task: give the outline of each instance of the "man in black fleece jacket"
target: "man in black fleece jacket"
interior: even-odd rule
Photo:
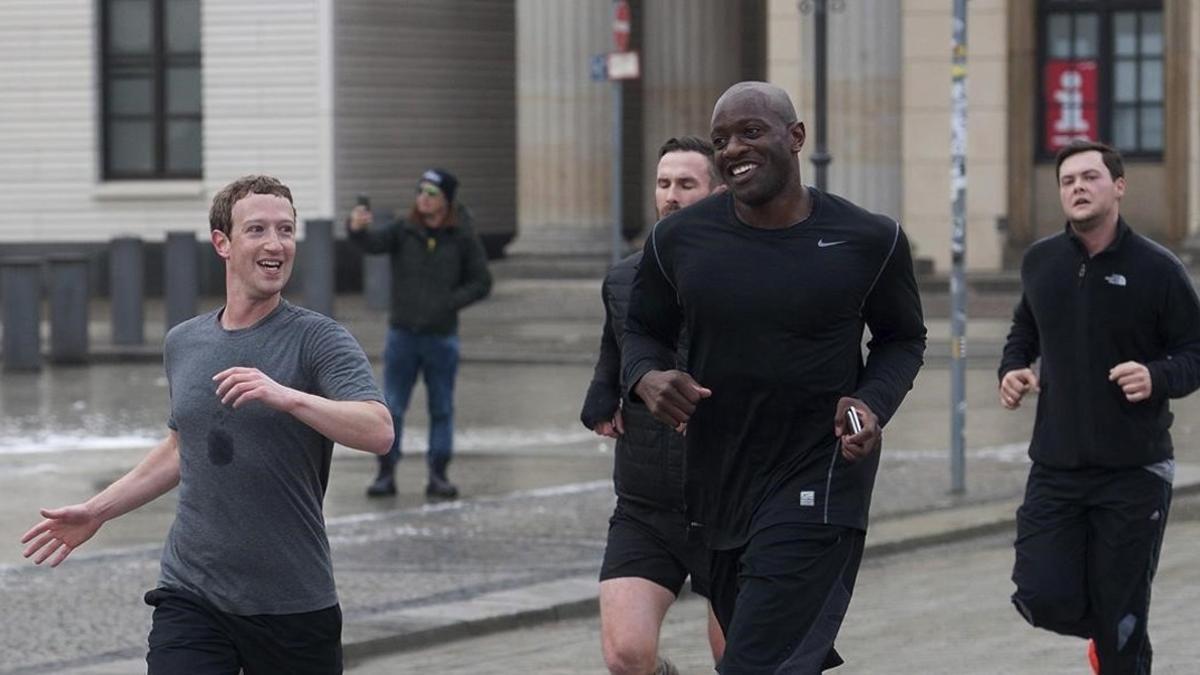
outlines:
[[[581,413],[582,424],[600,435],[617,439],[613,475],[617,501],[610,524],[600,578],[600,602],[602,650],[608,669],[616,675],[677,672],[669,660],[657,656],[659,631],[666,613],[690,575],[693,591],[707,597],[708,556],[703,544],[690,536],[684,505],[684,437],[654,418],[642,404],[622,400],[620,339],[623,334],[630,291],[643,252],[638,251],[614,265],[603,280],[602,295],[606,313],[599,356]],[[660,147],[656,176],[656,213],[660,219],[708,196],[722,185],[713,165],[713,146],[698,137],[671,138]],[[725,639],[710,610],[708,636],[715,662],[720,659]],[[679,349],[682,360],[687,350],[681,339]]]
[[[1185,396],[1200,387],[1200,304],[1184,267],[1169,251],[1133,231],[1118,212],[1126,187],[1121,156],[1103,144],[1077,141],[1059,151],[1056,170],[1062,207],[1068,219],[1063,232],[1037,242],[1026,252],[1021,270],[1023,288],[999,368],[1001,404],[1010,409],[1018,407],[1025,393],[1040,392],[1029,454],[1033,462],[1018,519],[1013,602],[1023,617],[1036,627],[1090,639],[1089,656],[1097,673],[1150,673],[1152,650],[1146,630],[1151,586],[1169,508],[1174,467],[1168,399]],[[1029,368],[1040,356],[1040,374]]]
[[[391,305],[384,357],[384,392],[393,420],[395,439],[390,453],[379,458],[379,474],[366,491],[369,496],[395,495],[394,469],[401,455],[403,420],[418,374],[423,374],[426,385],[430,428],[427,454],[428,476],[426,496],[433,499],[454,499],[459,492],[446,476],[453,449],[453,395],[459,359],[458,314],[464,307],[489,295],[492,282],[482,244],[472,227],[469,212],[455,200],[458,184],[457,177],[443,169],[431,169],[423,173],[416,186],[416,198],[408,216],[371,230],[372,213],[363,206],[356,206],[349,220],[349,239],[368,253],[388,253],[391,263]]]
[[[634,285],[622,352],[626,387],[660,419],[687,432],[687,503],[691,519],[703,524],[703,539],[713,551],[710,574],[713,606],[728,641],[718,670],[725,675],[748,673],[814,673],[842,662],[832,645],[849,602],[862,551],[871,491],[879,460],[880,430],[896,411],[923,361],[925,329],[907,241],[897,222],[802,184],[797,159],[806,135],[785,92],[764,82],[743,82],[729,88],[715,104],[711,132],[718,169],[729,190],[661,220],[650,234]],[[674,338],[683,327],[689,336],[687,373],[675,367]],[[852,407],[861,416],[862,430],[852,433],[846,416]],[[860,348],[865,324],[872,333],[865,365]]]

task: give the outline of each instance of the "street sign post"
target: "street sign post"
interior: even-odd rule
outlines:
[[[621,52],[628,51],[629,47],[632,23],[630,6],[626,0],[615,0],[614,5],[613,32],[613,43],[615,51]]]
[[[952,222],[951,253],[951,430],[951,493],[958,494],[965,493],[966,348],[967,298],[965,277],[967,194],[966,162],[967,140],[967,25],[966,0],[954,0],[953,11],[952,49],[951,174],[950,178]]]
[[[614,0],[612,34],[614,52],[593,57],[592,76],[595,81],[599,69],[597,58],[604,57],[603,71],[606,79],[613,83],[613,123],[612,144],[613,162],[611,207],[612,215],[611,259],[614,264],[620,260],[623,251],[622,240],[622,206],[623,202],[622,187],[623,172],[622,157],[623,135],[623,81],[640,78],[640,65],[637,51],[630,51],[632,28],[632,10],[627,0]]]
[[[592,56],[590,62],[590,75],[592,81],[604,82],[608,80],[608,54],[601,53]]]
[[[607,54],[607,75],[609,80],[631,80],[640,78],[640,65],[638,51],[623,51]]]

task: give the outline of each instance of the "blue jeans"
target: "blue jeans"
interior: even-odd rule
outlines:
[[[459,339],[457,335],[440,335],[418,334],[404,328],[392,327],[388,332],[384,355],[384,393],[394,424],[395,437],[391,450],[382,460],[394,464],[400,459],[403,421],[418,374],[422,372],[426,386],[430,424],[427,460],[430,470],[439,475],[443,475],[453,451],[453,393],[459,359]]]

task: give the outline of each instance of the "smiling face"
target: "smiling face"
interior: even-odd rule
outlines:
[[[719,173],[737,200],[750,206],[761,206],[779,195],[791,181],[799,181],[799,169],[796,156],[804,144],[805,132],[802,122],[783,120],[765,95],[751,89],[722,96],[713,113],[711,138],[715,151],[715,163]]]
[[[1071,155],[1064,160],[1059,168],[1059,181],[1060,201],[1065,214],[1077,231],[1087,232],[1104,223],[1114,220],[1119,210],[1119,203],[1125,191],[1125,178],[1121,177],[1114,180],[1099,151],[1091,150]]]
[[[218,255],[226,261],[227,294],[255,302],[265,300],[280,294],[290,277],[294,261],[296,246],[296,230],[295,213],[289,200],[281,196],[252,193],[235,202],[231,210],[232,224],[228,235],[220,230],[212,230],[212,241]]]

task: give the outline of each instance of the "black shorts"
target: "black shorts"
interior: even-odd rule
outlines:
[[[298,614],[241,616],[222,612],[195,595],[174,589],[158,588],[145,594],[145,602],[154,607],[147,659],[148,675],[176,675],[182,673],[193,675],[270,675],[280,673],[322,675],[343,673],[341,637],[342,617],[339,605],[316,611]]]
[[[689,537],[688,522],[683,513],[657,509],[618,498],[617,505],[611,518],[606,547],[600,574],[601,581],[614,578],[635,577],[647,579],[678,595],[686,579],[690,576],[692,591],[705,597],[710,597],[708,579],[709,553],[698,538]]]
[[[863,551],[865,533],[854,528],[804,523],[782,523],[758,531],[740,548],[713,552],[711,567],[712,607],[726,635],[727,646],[718,669],[722,675],[775,674],[810,675],[843,663],[833,646],[849,603]]]

